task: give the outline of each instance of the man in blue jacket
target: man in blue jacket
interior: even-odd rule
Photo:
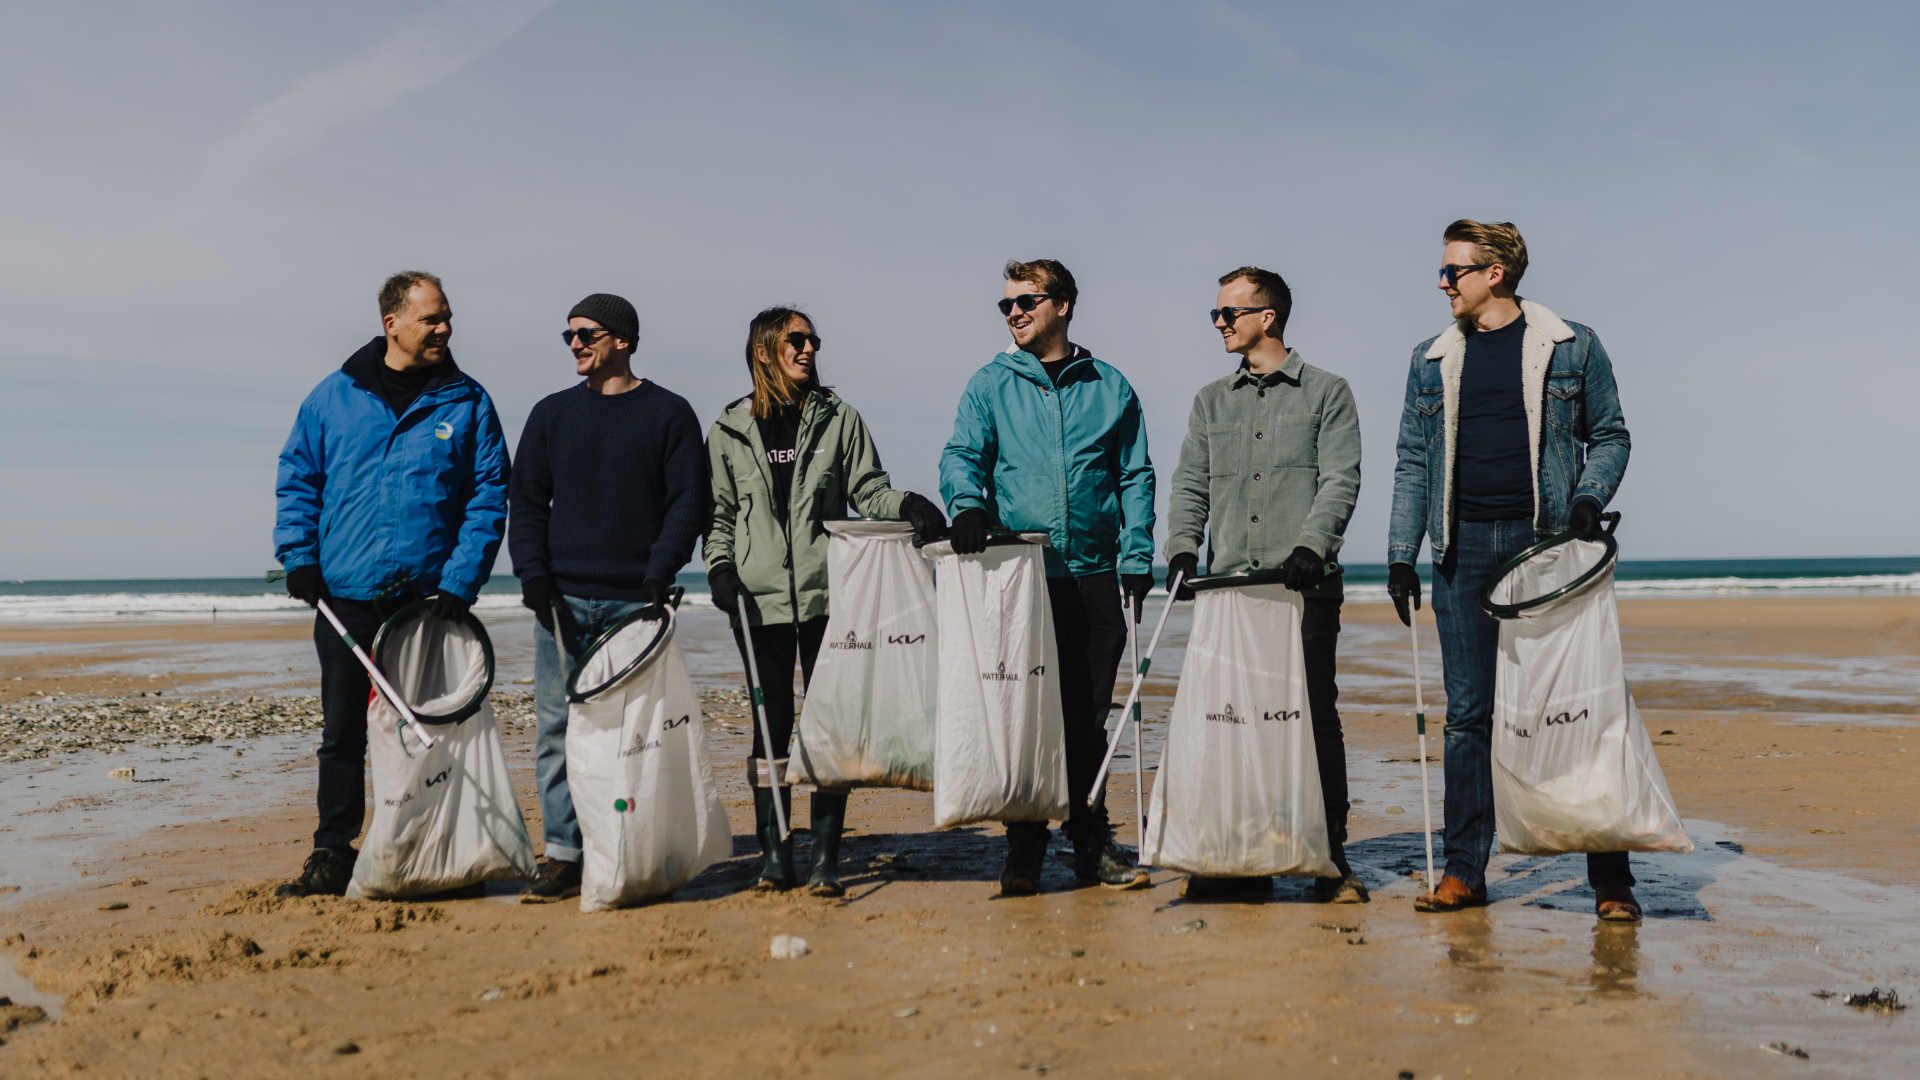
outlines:
[[[289,594],[314,606],[323,597],[356,640],[368,644],[385,618],[404,604],[429,596],[439,617],[463,620],[489,574],[504,532],[509,464],[502,429],[486,391],[457,367],[448,349],[451,312],[439,279],[425,272],[405,272],[389,278],[378,295],[384,332],[355,353],[304,400],[279,460],[275,544]],[[315,616],[315,640],[321,669],[324,728],[320,747],[316,844],[298,879],[276,890],[282,896],[343,895],[350,877],[365,806],[364,773],[369,678],[325,617]]]
[[[1007,263],[1001,311],[1013,336],[1013,346],[974,375],[961,398],[954,433],[941,458],[941,488],[952,520],[951,539],[956,553],[983,552],[989,530],[1045,531],[1051,540],[1044,559],[1058,650],[1071,813],[1064,829],[1074,845],[1076,877],[1118,888],[1142,887],[1148,882],[1130,850],[1114,843],[1103,799],[1091,789],[1106,749],[1106,719],[1127,637],[1120,595],[1123,586],[1136,608],[1151,589],[1155,482],[1140,403],[1124,376],[1067,339],[1078,290],[1071,273],[1056,260]],[[1007,896],[1039,892],[1049,827],[1045,821],[1008,823],[1009,850],[1000,885]]]
[[[1413,350],[1399,437],[1389,541],[1389,592],[1403,623],[1420,604],[1420,580],[1414,564],[1424,537],[1433,547],[1433,603],[1441,648],[1447,703],[1444,749],[1446,873],[1414,902],[1419,911],[1447,912],[1486,904],[1485,872],[1496,830],[1490,750],[1500,627],[1479,605],[1479,592],[1502,564],[1542,538],[1570,530],[1589,540],[1598,533],[1600,513],[1619,487],[1631,447],[1609,358],[1594,332],[1515,294],[1529,261],[1524,239],[1513,224],[1458,220],[1446,228],[1439,286],[1449,300],[1454,323]],[[1600,919],[1623,922],[1640,919],[1626,852],[1588,854],[1588,869]]]

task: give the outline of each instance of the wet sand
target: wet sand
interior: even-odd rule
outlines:
[[[1662,665],[1673,685],[1637,693],[1698,852],[1635,859],[1648,920],[1637,927],[1596,925],[1580,859],[1495,858],[1491,909],[1418,917],[1409,906],[1424,864],[1405,634],[1386,605],[1351,605],[1344,614],[1342,698],[1355,800],[1350,855],[1375,892],[1368,907],[1315,906],[1296,881],[1258,902],[1185,903],[1167,872],[1145,893],[1074,888],[1057,841],[1043,897],[997,900],[998,828],[929,833],[930,796],[899,791],[856,794],[844,856],[850,894],[843,902],[744,893],[753,871],[741,715],[710,707],[706,723],[734,822],[736,856],[663,904],[603,915],[509,903],[510,897],[427,903],[271,899],[271,885],[296,871],[309,843],[311,786],[294,749],[276,751],[258,786],[226,795],[236,812],[129,830],[93,844],[62,886],[0,904],[2,993],[58,995],[62,1019],[1,1034],[0,1073],[10,1076],[634,1076],[1000,1075],[1217,1076],[1276,1070],[1312,1077],[1911,1075],[1914,1015],[1858,1012],[1814,991],[1920,990],[1920,858],[1913,851],[1920,599],[1728,599],[1622,604],[1629,665]],[[168,628],[75,628],[35,670],[35,689],[76,696],[134,649],[205,648]],[[718,619],[688,619],[696,678],[710,691],[738,682]],[[1154,669],[1146,759],[1154,762],[1185,625],[1175,621]],[[538,835],[526,728],[503,724],[521,800]],[[1132,759],[1120,761],[1109,799],[1125,842],[1133,842]],[[29,844],[0,833],[5,859],[57,860],[59,829]],[[119,757],[91,753],[37,763],[43,772],[103,771]],[[506,676],[530,635],[504,621],[494,629]],[[779,932],[807,937],[810,956],[772,961],[767,942]],[[80,836],[115,803],[48,813]],[[0,666],[18,662],[34,631],[8,628]],[[1440,697],[1431,620],[1424,622],[1429,698]],[[172,684],[184,692],[224,675],[212,661]],[[309,626],[280,624],[281,641],[306,642]],[[20,778],[0,772],[0,800]]]

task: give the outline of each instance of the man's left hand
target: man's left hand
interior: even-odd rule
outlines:
[[[1120,575],[1123,589],[1133,610],[1133,620],[1139,622],[1143,613],[1144,603],[1154,586],[1154,576],[1151,572],[1140,574],[1128,574],[1124,573]]]
[[[650,578],[643,581],[642,590],[648,604],[665,609],[668,605],[668,592],[666,584],[657,579]]]
[[[1600,536],[1600,506],[1589,499],[1581,499],[1574,502],[1570,510],[1569,519],[1569,528],[1581,541],[1593,541]]]
[[[435,593],[431,601],[431,611],[435,617],[451,622],[462,622],[467,618],[471,605],[466,601],[444,590]]]
[[[1301,546],[1295,548],[1283,564],[1284,584],[1287,589],[1303,593],[1321,582],[1325,572],[1325,560],[1308,548]]]
[[[916,542],[923,545],[940,539],[947,531],[947,521],[937,506],[927,498],[916,493],[908,492],[902,501],[900,509],[901,516],[913,525]]]

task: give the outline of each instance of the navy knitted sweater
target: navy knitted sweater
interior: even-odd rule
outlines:
[[[703,443],[696,415],[686,400],[649,382],[620,395],[599,395],[582,384],[542,399],[531,412],[522,433],[512,472],[508,542],[515,575],[523,581],[551,574],[563,595],[627,601],[643,600],[642,583],[651,578],[669,585],[691,556],[704,523],[708,496]]]

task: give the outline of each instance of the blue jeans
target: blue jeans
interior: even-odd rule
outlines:
[[[535,622],[535,701],[537,720],[535,769],[542,814],[546,858],[578,863],[582,858],[582,840],[567,780],[565,742],[569,712],[565,689],[567,677],[585,648],[619,620],[646,605],[642,602],[562,597],[557,628],[567,653],[567,668],[562,671],[554,634]]]
[[[1480,590],[1504,562],[1536,542],[1532,523],[1523,520],[1484,523],[1456,522],[1455,543],[1443,562],[1433,565],[1432,602],[1441,647],[1447,703],[1444,750],[1444,822],[1445,872],[1476,891],[1485,889],[1485,871],[1496,834],[1491,771],[1491,738],[1500,624],[1479,605]],[[1591,885],[1634,885],[1626,852],[1588,854],[1588,872]]]

